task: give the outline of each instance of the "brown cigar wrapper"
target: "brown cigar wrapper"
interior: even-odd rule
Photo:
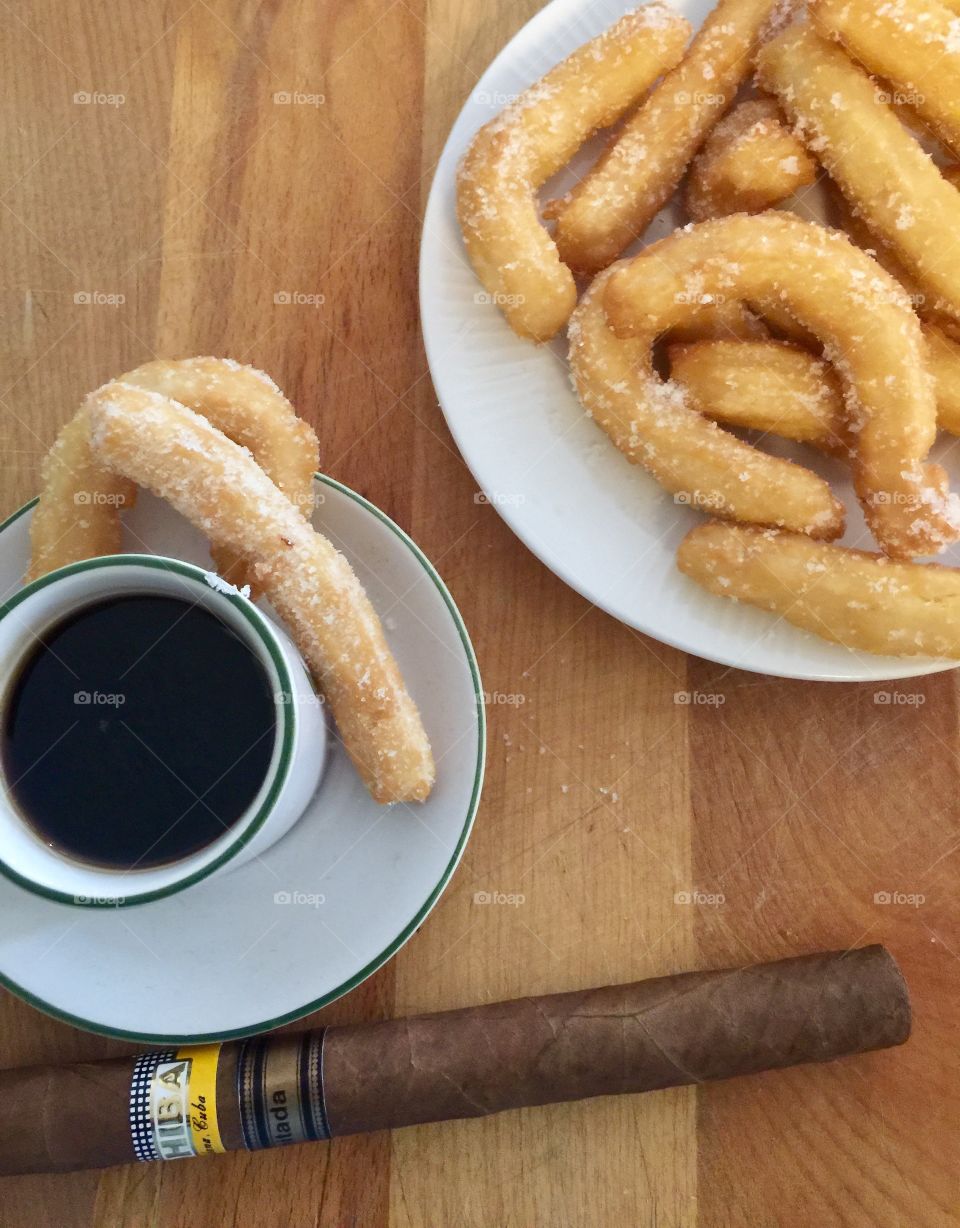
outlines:
[[[518,1000],[379,1023],[327,1028],[324,1038],[323,1063],[326,1115],[333,1136],[435,1121],[480,1116],[510,1108],[690,1084],[849,1055],[904,1043],[911,1028],[907,987],[893,958],[879,945],[858,950],[812,955],[741,969],[683,974],[624,985]],[[135,1159],[128,1122],[132,1057],[103,1062],[0,1071],[0,1174],[77,1170],[131,1162]],[[244,1147],[235,1085],[239,1042],[223,1046],[216,1083],[221,1136],[227,1150]]]

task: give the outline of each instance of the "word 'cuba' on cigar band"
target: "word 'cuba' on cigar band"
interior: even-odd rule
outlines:
[[[237,1066],[237,1091],[244,1144],[248,1151],[276,1147],[291,1143],[326,1140],[331,1137],[325,1108],[323,1085],[323,1029],[298,1036],[247,1040],[240,1048]]]
[[[133,1146],[137,1158],[142,1161],[169,1160],[224,1152],[217,1115],[216,1081],[221,1045],[184,1047],[143,1054],[136,1059],[133,1070],[130,1095],[130,1122]]]

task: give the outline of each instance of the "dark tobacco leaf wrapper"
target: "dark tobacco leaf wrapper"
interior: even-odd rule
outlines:
[[[96,1063],[0,1071],[0,1174],[63,1171],[245,1148],[253,1149],[427,1122],[484,1115],[510,1108],[698,1083],[808,1062],[818,1062],[903,1043],[910,1033],[910,1005],[906,986],[894,959],[879,945],[864,949],[812,955],[734,970],[689,973],[630,984],[531,998],[379,1023],[332,1027],[319,1032],[160,1052]]]

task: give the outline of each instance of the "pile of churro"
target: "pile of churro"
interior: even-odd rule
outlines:
[[[848,649],[885,654],[960,658],[960,570],[918,561],[960,540],[960,502],[943,469],[928,459],[938,429],[960,434],[960,81],[960,0],[796,0],[721,0],[691,41],[687,23],[658,2],[637,9],[561,62],[476,134],[458,172],[458,214],[468,254],[481,281],[518,336],[544,342],[566,328],[573,383],[584,408],[617,448],[674,495],[714,517],[688,533],[678,552],[679,569],[718,597],[747,602]],[[831,545],[845,533],[844,508],[814,470],[763,451],[729,428],[779,436],[827,453],[847,466],[877,552]],[[611,132],[599,159],[564,197],[541,203],[538,190],[602,128]],[[627,258],[659,211],[675,198],[689,223]],[[832,228],[798,216],[803,189],[822,181],[830,201]]]
[[[388,646],[377,615],[350,564],[310,522],[318,450],[316,437],[268,375],[227,359],[197,358],[146,364],[93,392],[62,430],[44,462],[42,492],[31,523],[30,580],[79,560],[118,552],[121,547],[121,510],[132,505],[139,485],[162,497],[209,538],[218,572],[230,582],[267,596],[290,630],[334,716],[342,742],[374,799],[385,803],[426,799],[434,781],[434,763],[422,722]]]

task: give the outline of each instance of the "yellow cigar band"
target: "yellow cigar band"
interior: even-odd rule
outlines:
[[[176,1052],[177,1059],[186,1059],[190,1061],[188,1087],[189,1128],[196,1156],[226,1152],[220,1133],[217,1112],[217,1073],[222,1045],[218,1044],[180,1047]]]

